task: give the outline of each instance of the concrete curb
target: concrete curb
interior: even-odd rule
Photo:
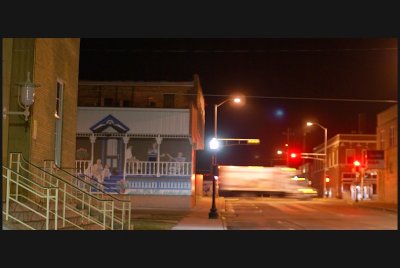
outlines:
[[[398,212],[398,210],[390,208],[378,207],[372,206],[361,204],[354,204],[357,206],[367,208],[378,210],[382,210],[396,213]]]
[[[355,206],[366,208],[378,210],[382,210],[396,213],[399,211],[396,209],[383,207],[381,206],[376,206],[372,204],[373,205],[366,203],[361,202],[357,202],[347,201],[348,204]]]

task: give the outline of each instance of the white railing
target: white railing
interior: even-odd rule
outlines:
[[[114,204],[112,200],[102,199],[81,189],[73,184],[73,180],[66,180],[58,176],[38,167],[24,159],[21,153],[10,153],[10,169],[14,171],[18,174],[24,173],[29,177],[31,181],[43,187],[54,187],[58,188],[58,193],[59,197],[55,203],[54,208],[51,212],[54,216],[55,226],[57,230],[58,220],[62,220],[63,227],[66,227],[66,223],[69,223],[70,225],[79,229],[84,229],[82,225],[87,224],[94,225],[102,229],[114,229]],[[67,213],[70,215],[80,218],[80,224],[72,222],[66,217]],[[58,206],[60,202],[62,211],[61,216],[58,212]],[[16,195],[18,196],[18,191],[16,191]],[[19,174],[17,178],[21,177]]]
[[[91,160],[76,160],[75,163],[76,172],[79,174],[84,174],[85,170],[87,170],[90,164],[91,164]]]
[[[131,229],[130,219],[131,217],[131,201],[121,199],[115,196],[105,192],[106,186],[95,181],[89,177],[81,173],[77,173],[75,169],[68,169],[60,168],[56,167],[53,160],[44,160],[44,169],[66,180],[70,181],[79,188],[100,198],[112,201],[113,203],[113,216],[112,220],[114,223],[114,229],[119,229],[115,223],[118,223],[121,230],[127,229]]]
[[[149,161],[127,161],[126,166],[126,175],[155,175],[160,174],[158,175],[175,176],[192,176],[192,162],[158,162],[160,163]]]
[[[58,187],[45,187],[31,180],[8,168],[3,166],[2,171],[3,180],[6,180],[6,201],[4,213],[6,222],[11,219],[19,223],[29,229],[35,230],[36,228],[12,215],[10,211],[10,202],[14,202],[29,211],[35,214],[36,216],[45,221],[45,229],[48,230],[52,227],[50,226],[51,214],[54,214],[54,218],[57,218],[57,210],[53,213],[51,210],[51,206],[57,207],[58,199]],[[57,230],[57,221],[54,221],[53,229]],[[41,205],[45,203],[45,207]]]

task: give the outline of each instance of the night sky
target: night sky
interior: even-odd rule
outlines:
[[[282,148],[286,142],[286,136],[282,134],[288,127],[293,134],[289,141],[290,146],[301,151],[312,152],[312,148],[323,142],[323,130],[318,127],[304,128],[306,120],[314,120],[328,128],[328,138],[340,133],[350,133],[359,129],[358,119],[360,114],[364,114],[366,123],[362,130],[367,134],[375,134],[376,124],[376,114],[395,104],[386,102],[360,102],[269,98],[267,97],[390,100],[398,100],[397,73],[397,39],[296,39],[292,38],[278,39],[221,39],[88,39],[82,38],[81,44],[79,76],[81,80],[122,81],[192,81],[195,73],[199,75],[205,97],[206,107],[206,142],[213,136],[213,106],[227,98],[206,95],[229,95],[234,92],[240,92],[248,97],[244,106],[238,107],[226,104],[218,108],[218,136],[229,138],[259,138],[262,145],[225,147],[217,159],[220,164],[249,165],[270,165],[277,148]]]

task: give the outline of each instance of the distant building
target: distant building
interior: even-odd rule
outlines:
[[[384,169],[379,169],[379,173],[380,177],[378,186],[379,190],[379,200],[385,202],[398,204],[398,106],[395,105],[377,115],[377,150],[384,150],[384,161],[385,165]]]
[[[327,178],[323,178],[323,171],[324,165],[323,161],[314,160],[308,168],[306,165],[303,173],[310,175],[311,186],[317,188],[320,196],[323,196],[323,191],[324,179],[326,182],[327,196],[332,197],[350,199],[354,196],[353,187],[357,181],[356,174],[353,170],[355,160],[360,161],[361,165],[365,165],[365,157],[367,150],[376,150],[376,135],[366,134],[338,134],[327,141],[327,170],[326,172]],[[376,198],[377,193],[377,170],[369,169],[363,170],[365,191],[367,198]],[[324,153],[324,144],[321,144],[314,148],[314,153]]]
[[[56,161],[60,166],[73,167],[75,160],[76,126],[79,59],[80,40],[73,38],[2,38],[3,72],[2,90],[3,100],[2,149],[2,162],[4,166],[8,165],[10,152],[21,152],[25,159],[41,167],[43,166],[43,161],[51,159]],[[27,122],[23,115],[7,114],[9,112],[19,112],[23,110],[19,103],[20,94],[18,84],[27,81],[28,77],[30,81],[41,86],[36,88],[34,102],[30,108],[30,115]]]
[[[129,195],[135,207],[172,207],[187,208],[194,205],[197,193],[195,186],[199,184],[195,175],[195,152],[204,148],[204,136],[205,116],[204,99],[199,79],[196,74],[193,81],[187,82],[157,82],[79,81],[79,88],[77,129],[76,144],[77,158],[76,167],[82,172],[92,163],[99,159],[110,168],[111,174],[109,186],[114,188],[116,181],[125,178],[129,187],[125,193]]]

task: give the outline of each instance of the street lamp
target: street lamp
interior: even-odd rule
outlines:
[[[209,213],[209,219],[217,219],[219,216],[217,209],[215,205],[215,182],[217,174],[216,175],[217,170],[217,166],[216,151],[218,150],[219,146],[217,132],[217,113],[218,107],[228,102],[228,101],[232,101],[235,103],[241,103],[241,98],[237,97],[233,98],[230,98],[225,100],[218,104],[214,104],[214,137],[210,142],[210,148],[212,151],[212,166],[211,170],[213,174],[212,175],[212,206]]]
[[[317,125],[324,130],[324,164],[323,181],[323,195],[325,198],[326,192],[326,179],[327,161],[327,128],[319,124],[320,123],[307,122],[307,126]]]

